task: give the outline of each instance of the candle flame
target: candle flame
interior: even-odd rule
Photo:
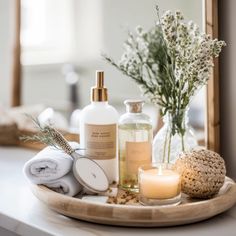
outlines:
[[[162,165],[160,165],[160,167],[158,169],[158,175],[162,175]]]

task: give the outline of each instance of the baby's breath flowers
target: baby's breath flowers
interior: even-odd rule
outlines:
[[[130,32],[128,38],[124,44],[124,52],[118,64],[108,56],[103,56],[107,61],[133,80],[139,85],[142,92],[153,104],[160,106],[162,115],[169,114],[172,116],[172,124],[171,131],[172,135],[179,134],[183,137],[185,133],[185,128],[183,124],[184,112],[188,106],[192,97],[207,83],[213,64],[213,57],[218,57],[222,47],[226,45],[224,41],[220,41],[200,32],[199,27],[191,21],[186,23],[182,14],[178,11],[174,12],[166,11],[160,19],[158,10],[158,21],[155,26],[148,31],[146,31],[139,25],[134,34]]]

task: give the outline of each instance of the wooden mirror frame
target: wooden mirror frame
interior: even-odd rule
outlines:
[[[206,117],[206,122],[205,126],[206,136],[205,141],[207,148],[220,153],[220,125],[219,102],[219,61],[217,57],[214,61],[214,67],[211,74],[210,79],[207,86]],[[12,106],[17,106],[21,105],[21,69],[20,54],[21,50],[20,43],[20,34],[21,10],[20,12],[21,4],[21,0],[15,0],[15,35],[14,46],[13,65],[11,103]],[[205,23],[204,25],[206,33],[211,35],[214,38],[218,38],[218,0],[203,0],[203,3],[205,15]]]
[[[15,0],[15,14],[14,25],[15,29],[14,32],[13,51],[13,61],[12,72],[11,91],[11,106],[17,106],[21,105],[21,90],[22,92],[21,85],[22,87],[21,78],[21,59],[20,61],[21,55],[21,48],[20,39],[21,19],[21,0]]]
[[[206,106],[206,145],[208,149],[215,151],[219,153],[220,151],[220,113],[219,90],[220,83],[219,72],[219,59],[214,57],[214,67],[210,76],[207,87]],[[218,0],[205,0],[205,32],[210,35],[214,38],[218,38]]]

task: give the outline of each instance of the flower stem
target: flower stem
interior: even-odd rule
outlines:
[[[164,145],[163,154],[162,162],[164,163],[165,162],[166,152],[167,136],[168,136],[168,129],[167,129],[165,137]]]
[[[170,157],[171,143],[172,136],[171,131],[169,137],[168,150],[168,163],[170,163]]]
[[[185,151],[184,139],[184,135],[181,135],[181,141],[182,147],[182,151]]]

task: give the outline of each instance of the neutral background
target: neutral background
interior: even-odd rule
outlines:
[[[135,83],[123,75],[114,68],[106,63],[101,57],[101,53],[106,53],[118,61],[123,51],[122,43],[127,39],[127,30],[133,31],[138,24],[147,30],[153,26],[157,20],[155,5],[158,4],[160,9],[160,14],[167,10],[181,10],[184,15],[186,20],[192,20],[202,28],[202,18],[203,14],[202,4],[202,0],[173,0],[169,1],[163,0],[95,0],[35,0],[34,3],[30,0],[22,0],[22,64],[22,83],[22,100],[24,105],[39,104],[43,104],[47,107],[52,107],[69,117],[70,113],[69,87],[62,72],[64,65],[68,63],[72,64],[75,68],[79,77],[78,83],[79,109],[90,103],[90,88],[94,85],[95,69],[103,69],[105,72],[105,84],[108,88],[109,98],[109,102],[122,114],[125,110],[123,103],[125,99],[141,97],[140,91]],[[8,106],[10,102],[10,82],[12,68],[11,64],[12,58],[12,49],[14,22],[14,0],[0,0],[0,101],[0,105]],[[30,41],[31,37],[37,39],[44,33],[40,31],[40,25],[31,23],[37,18],[42,22],[46,22],[47,28],[46,37],[54,37],[51,43],[54,47],[61,41],[57,52],[65,47],[67,51],[67,56],[62,56],[54,51],[42,55],[37,52],[46,47],[41,45],[40,47],[31,52],[32,57],[26,57],[28,51],[24,44],[25,40]],[[204,121],[205,95],[203,89],[192,102],[190,113],[190,121],[193,126],[199,130],[196,133],[198,139],[204,139]],[[159,119],[158,112],[158,108],[150,105],[146,105],[143,110],[150,115],[153,122],[154,131]],[[50,6],[47,10],[49,14],[43,15],[44,11],[40,12],[40,8],[41,2]],[[24,31],[30,24],[33,25],[32,30],[28,36],[24,38]],[[25,18],[30,12],[32,17]],[[27,4],[32,6],[27,11]],[[57,35],[57,31],[62,33]]]
[[[62,71],[63,63],[70,63],[74,64],[79,74],[79,86],[80,106],[84,106],[89,103],[89,97],[90,87],[94,85],[94,73],[96,69],[104,69],[106,74],[106,84],[109,89],[110,102],[115,105],[130,97],[135,97],[140,96],[139,90],[135,84],[112,67],[104,62],[100,56],[101,52],[105,52],[117,60],[120,58],[123,50],[122,46],[123,42],[127,37],[127,30],[133,30],[137,25],[141,25],[146,29],[152,27],[157,19],[155,6],[158,2],[161,13],[169,9],[172,10],[180,9],[188,20],[192,20],[201,26],[202,24],[202,7],[201,0],[174,0],[170,1],[162,0],[102,0],[67,0],[72,9],[68,9],[72,22],[71,27],[74,39],[71,43],[72,52],[70,57],[59,63],[55,60],[50,63],[45,63],[45,58],[38,59],[38,63],[34,64],[27,63],[23,68],[23,104],[45,103],[49,106],[54,106],[60,109],[68,105],[68,91]],[[11,72],[11,60],[14,19],[14,0],[0,0],[0,79],[1,83],[0,90],[0,104],[9,105],[9,87]],[[62,27],[60,24],[54,27]],[[57,1],[59,4],[62,0]]]

